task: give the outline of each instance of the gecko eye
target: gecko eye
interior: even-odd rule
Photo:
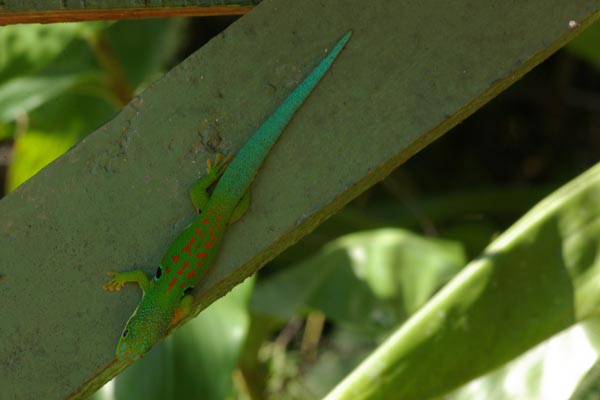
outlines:
[[[125,338],[126,338],[129,332],[129,330],[127,329],[123,331],[122,337]]]
[[[161,279],[160,278],[162,274],[162,268],[159,266],[157,269],[155,276],[155,280]]]

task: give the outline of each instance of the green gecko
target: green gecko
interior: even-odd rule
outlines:
[[[136,282],[143,291],[142,299],[125,326],[116,350],[117,359],[138,359],[167,334],[169,330],[192,309],[192,297],[185,292],[199,283],[214,263],[226,226],[241,218],[250,205],[249,188],[262,163],[294,114],[326,73],[352,34],[349,30],[333,48],[260,127],[241,149],[235,158],[216,155],[214,162],[207,160],[207,173],[190,188],[190,197],[199,214],[198,218],[181,232],[168,249],[159,266],[154,277],[150,280],[142,270],[117,273],[108,272],[113,278],[102,287],[106,290],[119,290],[128,282]],[[216,183],[211,195],[206,190]]]

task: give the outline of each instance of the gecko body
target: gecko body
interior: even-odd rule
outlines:
[[[218,253],[219,246],[227,226],[241,217],[249,206],[249,192],[250,186],[263,161],[292,117],[328,70],[350,37],[351,32],[347,32],[320,62],[267,119],[239,151],[235,158],[223,158],[219,153],[214,160],[207,161],[207,173],[189,189],[192,202],[200,214],[196,220],[183,230],[173,242],[162,259],[154,277],[150,280],[142,270],[117,273],[109,272],[113,279],[102,287],[107,290],[119,290],[128,282],[137,282],[143,292],[140,303],[126,324],[116,350],[116,356],[120,359],[135,359],[144,354],[167,333],[169,329],[191,310],[192,298],[185,292],[197,285],[213,265]],[[207,189],[215,184],[214,190],[209,196]]]

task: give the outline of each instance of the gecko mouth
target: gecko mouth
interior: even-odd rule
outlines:
[[[134,360],[141,357],[144,353],[143,348],[139,351],[132,349],[133,346],[128,346],[127,343],[123,343],[119,346],[119,350],[117,353],[117,358],[121,360]]]

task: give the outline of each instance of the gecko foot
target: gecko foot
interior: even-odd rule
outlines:
[[[233,158],[233,156],[229,156],[225,157],[221,153],[217,153],[215,156],[214,162],[211,158],[207,159],[207,166],[206,171],[207,175],[212,175],[215,179],[221,176]]]
[[[110,281],[103,285],[103,290],[114,291],[119,291],[127,283],[137,283],[144,293],[149,288],[150,282],[146,274],[143,270],[139,270],[135,270],[123,272],[108,272],[108,275],[114,277]]]
[[[111,276],[115,277],[102,286],[104,290],[111,291],[117,291],[121,290],[128,281],[123,277],[123,274],[111,271],[106,274],[109,276]]]

